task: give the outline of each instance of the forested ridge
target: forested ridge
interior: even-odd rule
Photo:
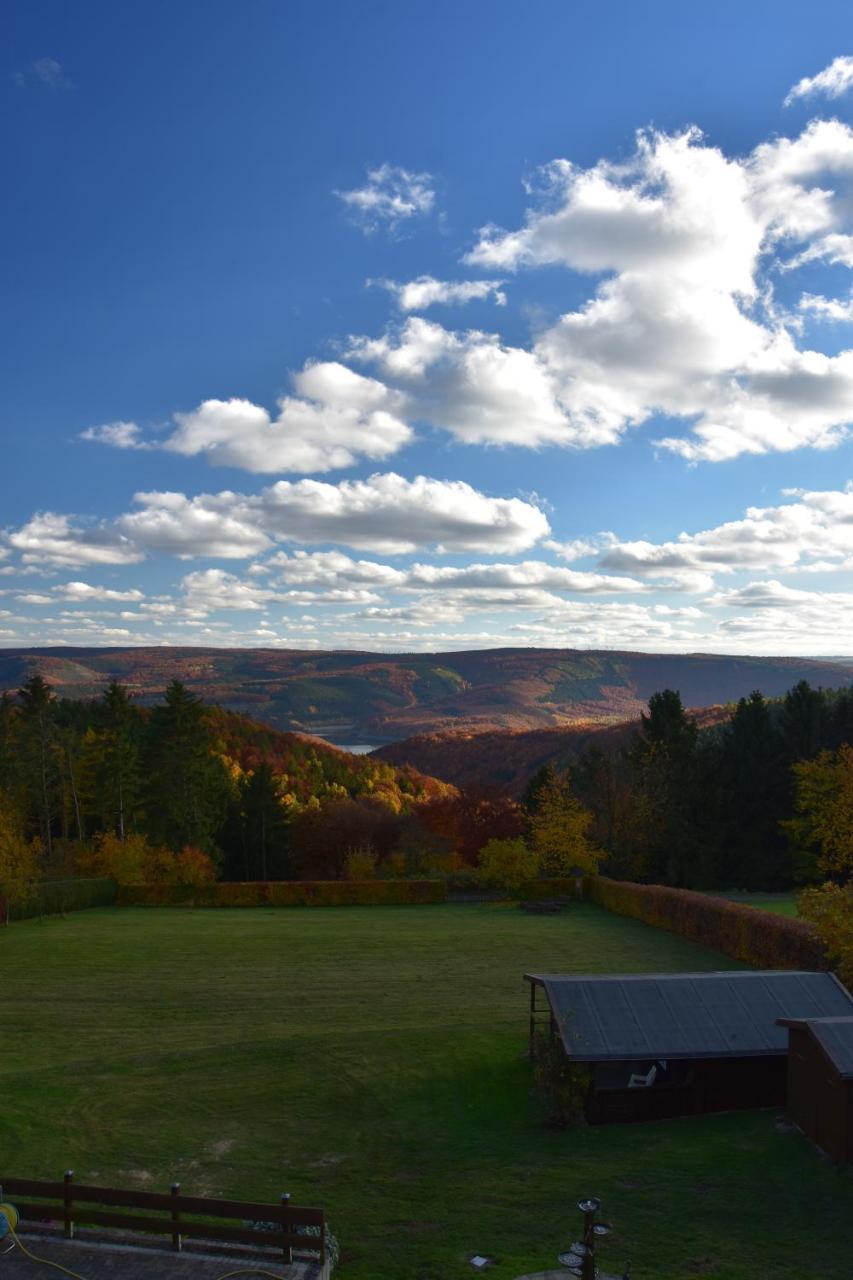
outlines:
[[[0,697],[0,881],[43,874],[103,872],[121,879],[160,878],[168,874],[246,879],[341,873],[342,867],[322,858],[311,839],[321,813],[330,828],[344,810],[357,840],[361,818],[405,817],[419,804],[453,794],[455,789],[404,767],[350,754],[308,737],[279,732],[236,713],[206,705],[177,680],[168,685],[162,703],[150,709],[135,705],[124,686],[112,681],[101,698],[87,701],[56,698],[48,684],[36,674],[14,695]],[[303,830],[305,839],[293,841],[294,832]],[[318,866],[304,865],[315,854]]]
[[[648,711],[628,739],[608,749],[597,746],[594,739],[568,771],[578,795],[593,815],[591,836],[605,853],[607,869],[622,877],[693,888],[773,890],[811,881],[817,876],[818,845],[800,810],[807,778],[827,775],[827,794],[844,782],[836,777],[853,736],[853,688],[822,691],[801,680],[781,699],[767,700],[759,691],[739,700],[729,716],[700,730],[696,719],[685,711],[678,693],[668,689],[652,696]]]
[[[127,883],[197,877],[242,880],[481,874],[487,845],[493,867],[507,864],[507,841],[527,873],[564,874],[576,866],[594,865],[616,877],[694,888],[774,890],[816,881],[827,847],[852,838],[844,804],[853,807],[853,688],[822,691],[801,680],[781,699],[769,700],[756,691],[702,731],[673,689],[656,693],[635,728],[617,736],[590,737],[568,770],[545,767],[533,774],[521,799],[489,789],[454,787],[407,767],[369,756],[355,756],[303,735],[283,733],[206,703],[175,680],[156,707],[140,707],[115,680],[99,698],[86,701],[58,698],[39,674],[0,700],[0,882],[63,874],[109,874]]]
[[[73,648],[0,651],[0,689],[16,690],[35,674],[43,676],[60,697],[100,697],[112,679],[130,689],[137,704],[156,705],[171,681],[176,679],[206,702],[243,712],[280,729],[314,732],[336,726],[349,742],[390,742],[420,734],[453,730],[528,729],[614,723],[637,717],[655,691],[678,688],[686,706],[701,707],[730,703],[758,688],[768,697],[780,696],[801,679],[826,688],[842,687],[853,680],[853,660],[706,654],[664,654],[594,650],[509,648],[411,654],[279,649],[210,649],[161,646],[155,648],[99,649]]]

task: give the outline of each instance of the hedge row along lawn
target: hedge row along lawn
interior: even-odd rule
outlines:
[[[288,1190],[298,1202],[322,1204],[343,1247],[342,1280],[464,1280],[475,1251],[495,1257],[494,1280],[555,1266],[556,1254],[578,1236],[575,1200],[582,1193],[599,1195],[615,1228],[601,1261],[617,1273],[630,1258],[636,1280],[681,1280],[693,1274],[728,1280],[802,1276],[848,1280],[853,1246],[853,1177],[827,1166],[797,1133],[778,1130],[774,1112],[756,1112],[645,1125],[546,1131],[530,1095],[524,971],[640,972],[733,968],[736,964],[676,936],[580,903],[559,916],[530,915],[504,905],[221,911],[102,909],[60,919],[23,922],[1,932],[0,1173],[53,1178],[73,1166],[79,1179],[162,1190],[178,1179],[186,1192],[267,1199]]]
[[[812,924],[787,912],[756,910],[758,899],[753,903],[665,885],[619,881],[600,876],[585,877],[585,893],[589,899],[613,912],[677,934],[692,941],[700,941],[737,960],[766,969],[825,969],[829,967],[824,945]]]

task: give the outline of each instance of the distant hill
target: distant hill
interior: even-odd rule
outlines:
[[[169,681],[177,677],[206,700],[286,730],[324,734],[341,743],[385,743],[428,732],[544,729],[611,724],[636,718],[654,692],[667,687],[679,690],[686,706],[703,707],[730,702],[758,688],[767,696],[780,696],[800,679],[829,688],[853,683],[853,662],[693,654],[681,655],[561,649],[501,649],[429,654],[377,654],[353,651],[327,652],[259,649],[111,648],[0,649],[0,689],[15,689],[37,670],[65,697],[96,697],[113,676],[128,686],[143,706],[158,701]]]
[[[214,707],[208,713],[208,730],[218,749],[229,760],[245,771],[255,770],[262,761],[270,766],[274,775],[284,781],[284,789],[303,805],[312,798],[346,795],[352,798],[383,795],[397,805],[409,799],[428,799],[454,792],[452,788],[407,764],[399,765],[368,755],[354,755],[319,739],[305,734],[277,730],[241,714]]]
[[[499,788],[518,798],[522,795],[533,773],[543,765],[550,765],[559,771],[570,764],[588,747],[594,744],[605,750],[619,746],[628,740],[638,727],[638,718],[610,725],[587,723],[566,727],[522,731],[498,730],[477,733],[451,732],[418,735],[378,748],[370,758],[379,758],[400,768],[408,766],[461,788],[470,787]],[[689,711],[702,728],[728,720],[729,712],[722,706]]]

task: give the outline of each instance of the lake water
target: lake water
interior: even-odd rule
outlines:
[[[367,754],[376,749],[379,744],[351,743],[341,740],[346,734],[347,730],[352,730],[354,725],[322,725],[320,726],[313,726],[305,731],[325,740],[330,744],[353,754]]]

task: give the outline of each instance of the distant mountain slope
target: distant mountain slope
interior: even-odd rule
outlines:
[[[497,787],[515,796],[521,796],[532,774],[544,764],[560,769],[566,767],[593,743],[605,751],[628,741],[640,722],[634,719],[609,725],[586,723],[571,726],[523,731],[497,730],[476,733],[452,732],[419,735],[383,746],[371,753],[371,758],[380,758],[399,767],[407,766],[460,787]],[[728,720],[729,711],[721,706],[690,711],[702,728]]]
[[[453,791],[442,782],[424,775],[413,766],[378,759],[372,755],[354,755],[311,735],[277,730],[241,714],[214,707],[208,713],[208,730],[218,749],[244,771],[255,770],[261,762],[268,764],[276,777],[284,781],[286,791],[303,804],[313,797],[321,799],[344,794],[353,797],[384,795],[398,805],[408,799],[427,799]]]
[[[77,698],[96,696],[112,676],[126,684],[143,705],[159,700],[168,681],[178,677],[206,700],[264,721],[280,729],[326,733],[342,742],[379,742],[456,729],[479,732],[500,729],[524,730],[583,724],[609,724],[636,718],[653,692],[668,687],[678,689],[686,706],[700,707],[730,702],[758,687],[767,696],[779,696],[803,677],[814,685],[837,687],[853,682],[853,660],[834,662],[808,659],[656,654],[562,649],[502,649],[430,654],[384,654],[256,649],[131,648],[127,649],[66,648],[0,651],[0,689],[16,689],[33,671],[40,671],[62,696]]]

